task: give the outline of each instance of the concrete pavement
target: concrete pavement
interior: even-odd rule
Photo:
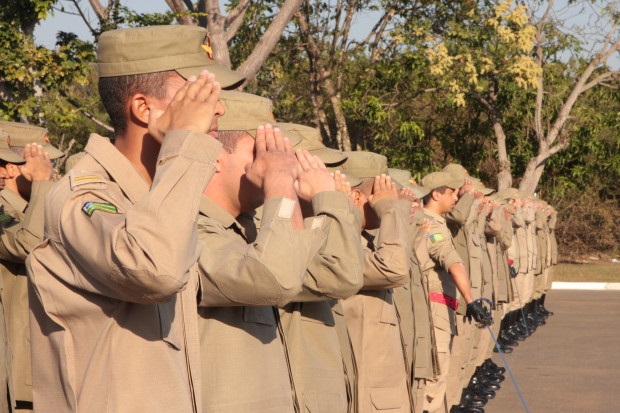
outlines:
[[[514,352],[505,356],[519,385],[531,413],[568,413],[575,412],[598,413],[620,412],[620,291],[564,290],[553,290],[546,297],[546,307],[556,313],[530,337],[514,348]],[[484,410],[488,413],[501,413],[526,412],[507,373],[506,378],[495,399],[489,401]],[[494,360],[500,366],[504,365],[499,355],[495,353]]]

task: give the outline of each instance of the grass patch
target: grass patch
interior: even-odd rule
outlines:
[[[620,263],[602,262],[590,262],[586,263],[564,262],[559,264],[552,269],[554,281],[575,282],[620,282]]]

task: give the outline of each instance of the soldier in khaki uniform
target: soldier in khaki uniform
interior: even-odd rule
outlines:
[[[410,243],[412,250],[409,255],[410,261],[410,284],[394,289],[394,300],[397,311],[409,373],[411,390],[415,413],[422,413],[424,404],[423,400],[426,380],[434,377],[436,373],[435,368],[436,352],[433,351],[433,342],[430,318],[430,305],[422,276],[425,269],[421,267],[418,256],[423,254],[428,228],[430,224],[424,217],[421,198],[428,194],[428,189],[412,185],[410,181],[411,175],[408,171],[389,169],[390,176],[401,186],[406,190],[410,190],[413,196],[411,200],[413,213],[410,214],[409,231]],[[431,260],[423,260],[429,264]]]
[[[406,362],[402,347],[401,334],[393,299],[393,288],[409,284],[409,266],[408,219],[411,203],[399,199],[396,187],[388,176],[387,160],[383,156],[367,152],[347,152],[348,160],[341,166],[353,188],[352,195],[356,205],[364,215],[364,230],[361,237],[364,248],[364,285],[359,293],[341,302],[343,308],[357,376],[357,413],[363,413],[391,409],[395,412],[411,412],[411,403]],[[374,236],[370,230],[377,230]]]
[[[69,175],[61,179],[48,194],[45,213],[45,232],[47,240],[34,249],[26,262],[30,282],[31,332],[34,406],[37,412],[198,412],[201,405],[198,332],[196,322],[196,299],[199,289],[196,267],[200,252],[196,222],[201,194],[215,170],[215,162],[222,145],[206,133],[214,133],[223,108],[218,102],[220,86],[227,87],[238,83],[242,77],[214,63],[201,46],[206,38],[206,29],[184,26],[152,26],[104,32],[99,39],[98,54],[99,90],[115,130],[115,142],[92,134],[85,149],[87,153]],[[213,71],[219,82],[204,68]]]
[[[421,262],[424,268],[430,268],[425,274],[428,287],[435,342],[438,358],[438,376],[427,381],[424,404],[424,410],[431,412],[445,411],[447,407],[445,401],[446,381],[449,368],[452,337],[458,333],[456,327],[456,311],[458,307],[457,290],[461,293],[468,307],[467,314],[479,322],[487,315],[481,305],[473,300],[469,278],[462,259],[457,253],[445,220],[441,215],[453,210],[457,201],[457,191],[463,184],[463,179],[454,179],[448,172],[434,172],[422,178],[422,186],[430,189],[429,194],[424,197],[424,213],[431,222],[425,246],[428,253],[428,259],[433,261],[433,266]]]
[[[304,189],[307,185],[300,185],[298,193],[307,228],[320,228],[326,237],[320,248],[308,264],[301,293],[290,303],[281,307],[279,311],[283,342],[286,348],[298,411],[325,413],[347,413],[349,406],[348,394],[353,392],[347,378],[334,317],[330,303],[339,299],[345,299],[355,294],[362,286],[362,250],[359,238],[362,222],[356,214],[357,209],[344,192],[324,191],[312,197]],[[305,163],[300,161],[305,177],[301,182],[319,182],[327,177],[327,169],[322,170],[322,162],[331,165],[341,164],[348,158],[343,153],[327,148],[318,141],[320,133],[317,129],[298,124],[280,123],[287,136],[298,135],[302,138],[293,148],[298,151],[302,150],[313,156]]]
[[[25,159],[25,164],[17,165],[4,157],[0,172],[4,179],[4,188],[0,193],[0,203],[7,219],[2,219],[2,233],[0,237],[0,268],[2,272],[2,300],[10,346],[11,370],[9,386],[13,410],[32,410],[32,388],[30,350],[29,313],[26,270],[24,263],[27,256],[34,247],[43,241],[44,199],[52,184],[53,168],[49,158],[55,159],[65,155],[46,141],[47,129],[14,122],[0,122],[0,129],[9,135],[13,155],[17,156],[18,164]]]

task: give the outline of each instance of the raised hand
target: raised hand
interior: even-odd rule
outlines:
[[[298,173],[298,164],[297,159],[292,151],[290,141],[286,138],[282,136],[280,129],[274,128],[270,125],[258,126],[255,147],[256,155],[252,164],[248,166],[246,173],[246,178],[255,185],[264,189],[266,198],[270,196],[269,191],[274,196],[288,196],[291,192],[295,193],[293,185]]]
[[[53,173],[53,167],[48,153],[44,151],[42,146],[35,143],[25,145],[24,154],[25,164],[19,166],[20,172],[23,177],[30,182],[35,181],[48,181],[52,179]]]
[[[374,180],[373,191],[372,195],[369,198],[369,204],[373,207],[380,201],[384,199],[398,199],[398,192],[395,184],[388,175],[383,174],[379,176],[376,176]]]
[[[464,178],[464,183],[459,190],[458,196],[460,197],[467,193],[473,194],[474,192],[474,188],[472,180],[469,178]]]
[[[295,181],[295,187],[298,197],[305,201],[311,201],[314,196],[320,192],[336,190],[336,185],[334,179],[327,169],[325,165],[320,158],[312,155],[306,150],[297,150],[295,154],[297,158],[299,167],[297,181]]]
[[[218,101],[221,89],[213,74],[203,69],[198,77],[192,76],[188,78],[186,83],[176,94],[166,110],[150,107],[148,131],[158,142],[162,142],[166,133],[172,130],[189,130],[202,133],[206,133],[210,130]]]

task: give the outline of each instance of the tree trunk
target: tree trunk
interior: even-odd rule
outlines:
[[[498,153],[499,169],[497,176],[498,184],[498,191],[500,191],[511,187],[512,185],[511,164],[508,157],[506,146],[506,136],[500,121],[498,119],[493,121],[493,129],[496,137]]]

